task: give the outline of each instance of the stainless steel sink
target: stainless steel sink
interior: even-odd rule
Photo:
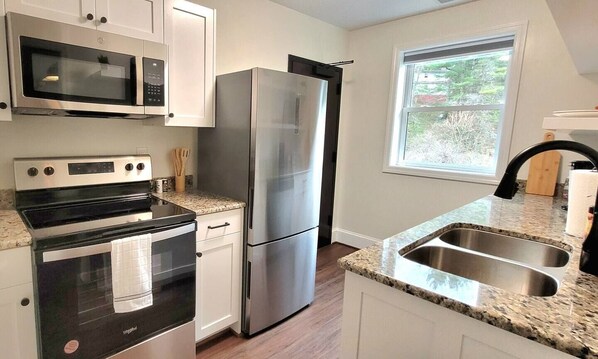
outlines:
[[[551,296],[557,293],[559,282],[554,278],[547,274],[529,267],[483,255],[448,247],[429,245],[423,245],[412,250],[404,255],[406,259],[449,273],[517,293],[533,296]]]
[[[569,253],[562,249],[551,245],[510,236],[489,232],[468,228],[457,228],[447,231],[439,236],[440,240],[449,244],[479,252],[524,263],[530,265],[548,267],[563,267],[569,262]]]

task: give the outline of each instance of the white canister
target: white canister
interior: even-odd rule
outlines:
[[[567,218],[565,232],[570,235],[578,237],[583,237],[587,219],[588,208],[594,204],[596,199],[596,194],[598,186],[598,172],[594,170],[571,170],[570,175],[568,201]]]
[[[163,191],[163,180],[159,179],[158,179],[154,181],[155,183],[155,192],[158,193],[162,193]]]

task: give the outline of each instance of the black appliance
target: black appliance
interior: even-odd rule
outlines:
[[[32,235],[36,313],[38,324],[39,352],[41,358],[195,358],[194,326],[195,306],[195,213],[150,195],[151,163],[149,156],[115,156],[110,157],[47,158],[43,159],[15,159],[16,207]],[[151,233],[152,292],[153,304],[149,307],[125,313],[114,313],[112,292],[111,240],[147,233]]]

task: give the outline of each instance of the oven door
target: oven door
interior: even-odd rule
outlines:
[[[110,238],[106,242],[87,246],[35,253],[36,267],[37,306],[39,325],[40,350],[42,358],[100,358],[123,350],[155,335],[192,320],[195,314],[195,238],[196,222],[152,231],[152,285],[153,303],[150,307],[127,313],[115,313],[112,296]],[[130,235],[138,235],[144,232],[137,232]]]

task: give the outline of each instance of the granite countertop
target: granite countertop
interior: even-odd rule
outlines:
[[[16,210],[13,208],[13,201],[14,193],[4,190],[0,190],[0,250],[4,250],[18,247],[31,245],[32,241],[31,236]],[[194,189],[184,193],[168,192],[153,195],[194,211],[199,215],[213,213],[246,207],[245,203],[225,197],[198,191]]]
[[[237,209],[245,207],[245,203],[241,201],[236,200],[226,197],[193,189],[180,193],[174,192],[154,193],[153,195],[186,208],[190,210],[195,211],[198,215],[202,215],[230,210]]]
[[[0,189],[0,250],[2,250],[31,245],[31,237],[29,233],[17,212],[14,208],[14,191],[11,189]]]
[[[566,214],[560,207],[564,201],[550,197],[517,194],[511,201],[488,196],[414,227],[339,260],[339,267],[476,319],[564,352],[583,358],[598,358],[598,299],[598,277],[581,272],[578,268],[582,240],[564,234]],[[447,227],[479,228],[506,234],[524,234],[525,238],[552,244],[571,252],[571,258],[564,272],[557,295],[549,297],[541,297],[521,295],[447,273],[404,259],[399,252],[403,253],[435,237]]]
[[[31,236],[28,231],[16,210],[12,209],[2,209],[0,212],[0,250],[2,250],[31,245]]]

